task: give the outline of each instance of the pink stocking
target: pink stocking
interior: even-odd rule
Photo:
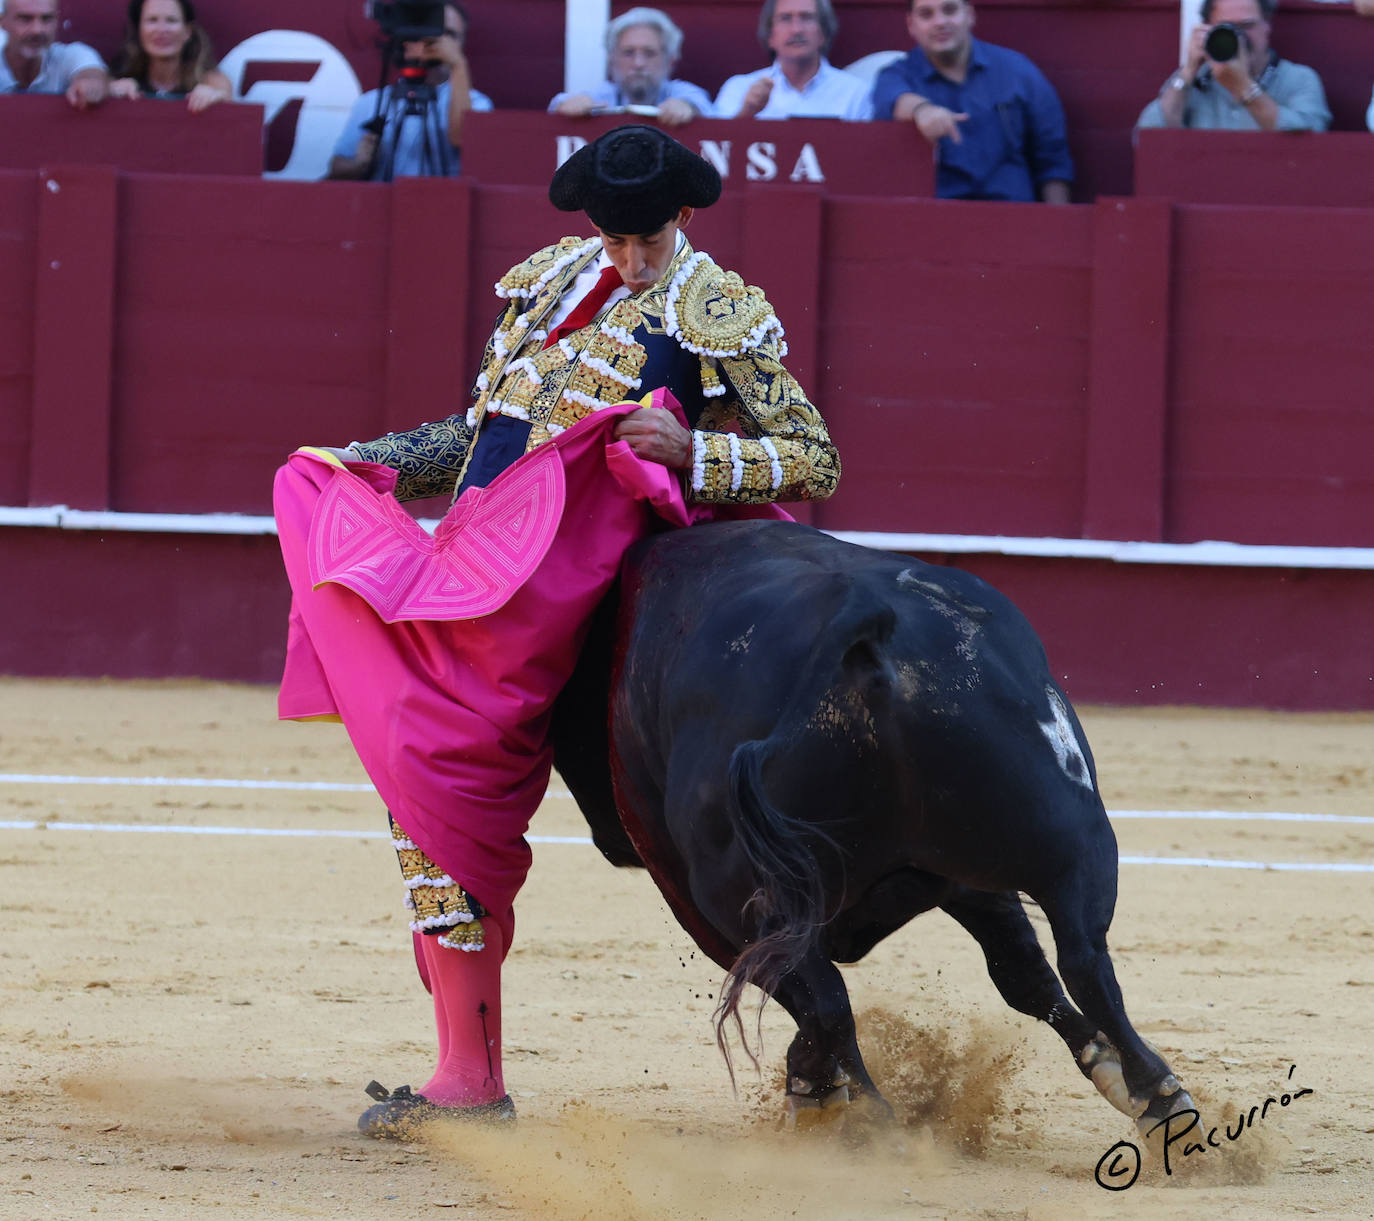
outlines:
[[[501,1062],[501,1020],[500,975],[503,953],[500,930],[494,920],[484,921],[485,949],[471,952],[439,946],[437,936],[423,936],[423,950],[433,994],[439,1049],[438,1065],[432,1078],[418,1092],[434,1104],[444,1106],[469,1106],[497,1100],[505,1094]]]

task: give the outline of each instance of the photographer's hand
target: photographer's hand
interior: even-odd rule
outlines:
[[[1255,83],[1251,75],[1247,55],[1243,46],[1235,57],[1227,61],[1210,63],[1213,78],[1239,101]]]
[[[1207,37],[1213,27],[1207,24],[1199,23],[1193,27],[1184,60],[1178,73],[1189,86],[1193,83],[1204,64],[1208,62],[1205,47]]]
[[[1251,116],[1261,130],[1272,131],[1278,127],[1279,113],[1278,105],[1262,88],[1252,74],[1250,49],[1245,45],[1233,60],[1222,63],[1212,63],[1213,76]]]
[[[1206,38],[1212,27],[1205,24],[1197,24],[1192,30],[1183,62],[1178,69],[1166,82],[1159,95],[1159,103],[1165,125],[1172,128],[1183,127],[1192,86],[1203,66],[1209,62],[1205,52]]]

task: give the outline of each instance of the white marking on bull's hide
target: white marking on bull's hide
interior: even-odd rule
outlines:
[[[749,650],[755,625],[750,625],[750,627],[740,636],[729,642],[728,647],[730,653],[735,654],[745,653]]]
[[[1051,688],[1046,688],[1046,694],[1053,717],[1052,721],[1037,722],[1054,752],[1059,766],[1069,779],[1092,790],[1089,767],[1070,720],[1067,709],[1061,697]]]
[[[911,569],[903,569],[895,579],[898,586],[906,590],[925,594],[930,608],[951,622],[960,638],[954,650],[963,660],[971,662],[975,660],[976,652],[973,642],[980,630],[979,625],[947,600],[948,592],[937,584],[917,577]]]

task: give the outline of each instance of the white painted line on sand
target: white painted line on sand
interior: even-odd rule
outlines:
[[[65,832],[89,832],[253,837],[371,839],[390,840],[389,831],[317,828],[278,828],[144,824],[88,823],[51,820],[0,820],[0,830],[41,830]],[[548,836],[526,836],[531,844],[569,844],[592,845],[590,837]]]
[[[336,792],[373,792],[371,784],[316,781],[291,781],[223,778],[136,776],[91,776],[0,773],[0,783],[23,784],[209,788]]]
[[[259,790],[372,793],[374,788],[370,784],[321,781],[297,781],[239,778],[118,776],[89,776],[46,774],[0,773],[0,784],[72,785],[213,788]],[[1138,820],[1260,821],[1362,825],[1374,825],[1374,816],[1351,816],[1330,814],[1274,811],[1237,811],[1117,810],[1108,812],[1113,821]],[[571,799],[571,793],[564,789],[549,789],[545,797],[557,799]]]
[[[1305,823],[1323,823],[1369,825],[1374,824],[1374,816],[1349,816],[1313,813],[1225,811],[1174,811],[1118,810],[1109,812],[1109,817],[1112,821],[1125,820],[1191,820],[1214,821],[1263,821]]]
[[[1374,873],[1374,863],[1338,862],[1265,862],[1184,857],[1120,856],[1119,863],[1123,865],[1158,865],[1283,872],[1327,872]]]
[[[345,792],[371,793],[375,791],[372,784],[319,781],[295,781],[237,778],[130,776],[89,776],[46,774],[0,773],[0,784],[67,785],[207,788],[291,791]],[[570,799],[572,795],[565,790],[550,789],[546,797]]]
[[[384,831],[298,828],[273,828],[142,824],[86,823],[61,821],[13,820],[0,822],[0,830],[195,835],[293,838],[388,839],[390,834]],[[1155,865],[1291,872],[1329,872],[1374,873],[1374,864],[1347,862],[1265,862],[1186,857],[1121,856],[1118,862],[1123,865]],[[569,845],[592,845],[590,837],[533,835],[526,837],[531,844]]]

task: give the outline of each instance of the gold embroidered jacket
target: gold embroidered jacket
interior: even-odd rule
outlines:
[[[762,292],[683,242],[662,278],[652,288],[609,307],[589,325],[544,349],[548,322],[578,273],[600,256],[600,240],[568,237],[535,253],[501,277],[495,292],[510,303],[487,343],[468,412],[355,446],[363,459],[392,466],[400,472],[396,495],[403,500],[456,493],[482,439],[482,424],[500,415],[529,427],[524,450],[540,445],[590,412],[667,385],[682,400],[692,427],[693,460],[687,494],[698,501],[742,503],[826,498],[835,490],[840,463],[821,416],[780,361],[786,352],[782,326]]]

